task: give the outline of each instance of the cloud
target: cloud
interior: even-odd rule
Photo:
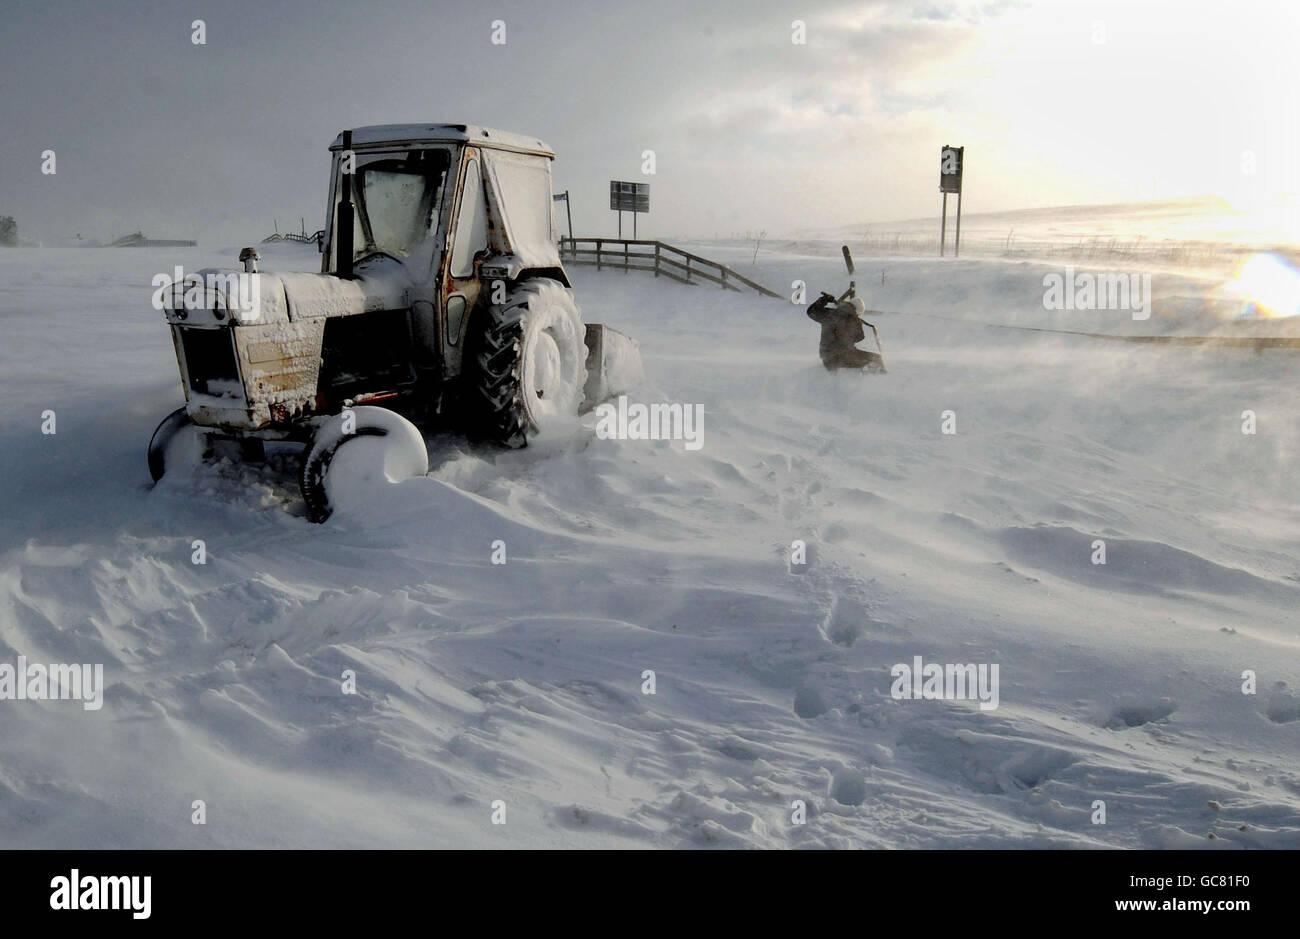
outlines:
[[[538,135],[557,147],[556,187],[573,191],[576,229],[608,232],[607,180],[637,177],[646,148],[658,154],[651,214],[641,232],[707,233],[720,224],[779,230],[802,226],[811,213],[826,224],[914,217],[934,210],[938,147],[945,143],[967,145],[972,203],[986,209],[1144,197],[1198,193],[1294,179],[1297,60],[1287,45],[1300,22],[1295,5],[1261,2],[1245,17],[1225,2],[1187,0],[1171,18],[1163,5],[1093,0],[866,2],[763,0],[568,0],[562,5],[502,0],[490,11],[473,2],[399,0],[360,7],[342,0],[229,0],[208,15],[208,47],[189,44],[189,14],[156,0],[126,10],[65,0],[18,7],[0,34],[8,121],[0,143],[0,207],[38,237],[84,230],[94,221],[103,237],[139,227],[220,244],[265,234],[276,218],[322,223],[327,143],[341,127],[404,121],[470,121]],[[59,177],[40,178],[38,154],[47,147],[59,150]],[[498,16],[509,24],[506,46],[489,45],[489,23]],[[1259,174],[1246,179],[1239,169],[1246,149],[1258,154]],[[791,43],[793,19],[806,22],[807,44]],[[1106,24],[1106,44],[1091,41],[1096,21]]]

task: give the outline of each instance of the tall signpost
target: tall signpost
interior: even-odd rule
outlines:
[[[943,195],[943,204],[941,226],[940,257],[944,257],[946,237],[946,214],[947,196],[950,192],[957,194],[956,226],[954,248],[954,258],[959,255],[962,180],[964,165],[964,147],[951,147],[945,144],[941,150],[940,190]]]
[[[636,237],[636,217],[638,213],[649,213],[649,184],[611,180],[610,185],[610,209],[619,212],[619,238],[622,239],[622,211],[629,211],[633,213],[634,241]]]

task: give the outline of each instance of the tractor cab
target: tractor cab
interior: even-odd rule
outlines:
[[[463,371],[467,319],[494,282],[510,285],[522,275],[551,278],[566,287],[572,286],[561,262],[551,226],[551,149],[539,139],[468,125],[417,125],[370,126],[340,133],[332,145],[331,199],[323,243],[322,271],[347,279],[404,276],[413,289],[412,327],[422,370],[435,370],[438,381],[454,380]]]

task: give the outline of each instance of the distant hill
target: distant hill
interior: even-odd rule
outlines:
[[[1224,243],[1261,246],[1300,245],[1300,198],[1264,210],[1242,211],[1215,197],[1095,205],[1075,205],[990,212],[963,212],[962,244],[1010,239],[1014,242],[1061,243],[1098,239]],[[824,229],[804,229],[795,237],[809,239],[849,240],[892,235],[936,237],[940,220],[937,201],[934,216],[887,222],[869,222]],[[955,224],[955,200],[949,199],[948,236],[951,241]]]

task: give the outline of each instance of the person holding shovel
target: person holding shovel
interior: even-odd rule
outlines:
[[[826,369],[833,371],[843,368],[862,369],[875,373],[884,373],[883,356],[878,353],[856,348],[856,343],[865,339],[864,325],[872,326],[861,317],[866,311],[864,300],[855,296],[845,299],[823,292],[818,300],[808,307],[807,315],[822,326],[819,349],[821,360]]]

